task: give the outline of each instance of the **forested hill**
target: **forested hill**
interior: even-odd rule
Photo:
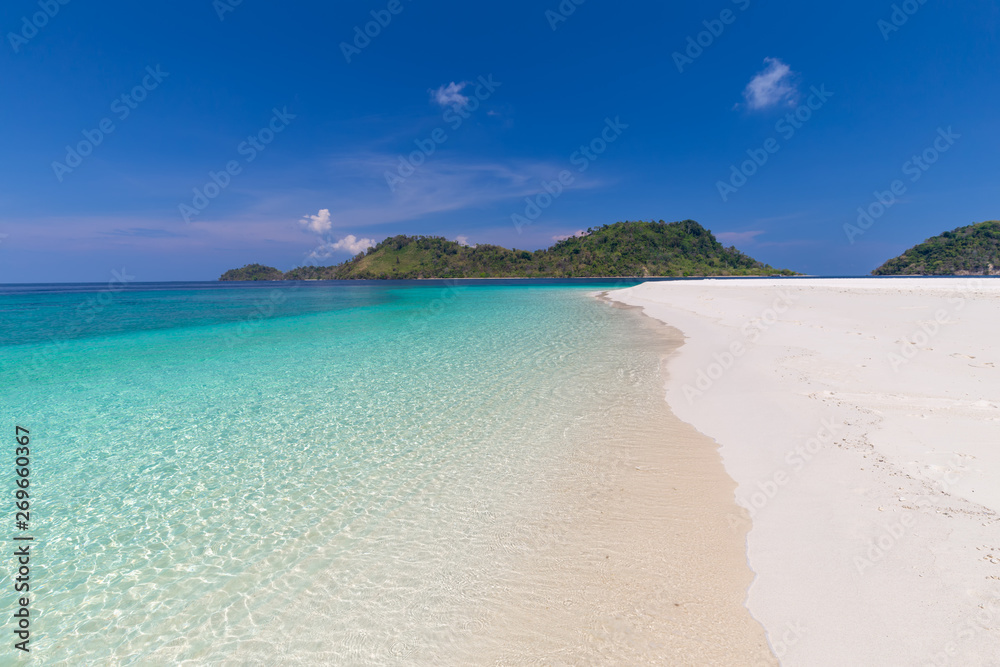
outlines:
[[[614,277],[795,275],[793,271],[775,269],[755,260],[732,247],[726,248],[707,230],[695,221],[678,222],[621,222],[589,230],[586,235],[564,239],[548,249],[533,251],[513,250],[493,245],[466,246],[440,237],[406,236],[393,237],[339,265],[326,267],[304,266],[281,274],[283,279],[292,280],[541,277]],[[272,279],[279,271],[259,264],[226,272],[220,280]]]
[[[283,273],[278,269],[255,263],[247,265],[239,269],[235,269],[228,271],[219,279],[225,281],[273,281],[285,279]]]
[[[1000,221],[989,221],[956,229],[931,238],[888,261],[873,271],[873,275],[1000,275]]]

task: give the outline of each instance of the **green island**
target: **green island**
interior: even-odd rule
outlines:
[[[888,261],[873,271],[873,275],[888,276],[897,275],[1000,275],[1000,221],[988,221],[955,229],[931,238]]]
[[[283,273],[275,268],[254,264],[228,271],[220,277],[222,281],[472,278],[517,278],[758,276],[799,275],[792,271],[772,268],[731,247],[724,247],[709,230],[691,219],[679,222],[620,222],[588,230],[586,235],[567,238],[546,249],[531,251],[512,249],[486,244],[468,246],[439,237],[396,235],[340,264],[326,267],[304,266]]]

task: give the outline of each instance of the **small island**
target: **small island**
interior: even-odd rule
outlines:
[[[546,249],[530,251],[485,244],[469,246],[440,237],[408,236],[403,235],[392,237],[340,264],[326,267],[304,266],[283,273],[276,268],[255,264],[228,271],[220,277],[222,281],[483,278],[678,277],[723,276],[798,276],[794,271],[773,268],[752,258],[733,247],[724,247],[709,230],[692,220],[676,222],[620,222],[587,230],[586,234],[565,239]]]
[[[955,229],[931,238],[883,264],[871,273],[878,276],[929,275],[1000,275],[1000,221],[988,221]]]

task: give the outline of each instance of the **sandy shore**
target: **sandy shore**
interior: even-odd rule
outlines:
[[[674,413],[719,443],[726,470],[737,483],[736,500],[752,515],[753,527],[747,538],[748,562],[757,576],[748,593],[747,607],[766,629],[772,649],[785,665],[1000,665],[1000,353],[996,350],[1000,322],[1000,280],[956,279],[724,280],[646,284],[612,293],[614,298],[682,331],[687,342],[670,364],[666,398]]]
[[[564,434],[577,450],[557,484],[560,521],[541,518],[531,532],[550,537],[531,544],[498,606],[506,612],[490,622],[491,640],[481,641],[461,664],[518,665],[648,665],[765,667],[776,664],[763,629],[742,604],[753,575],[745,560],[745,538],[751,524],[749,514],[733,504],[734,485],[710,439],[676,417],[662,399],[665,365],[683,341],[677,332],[634,311],[622,314],[635,320],[635,327],[618,344],[613,363],[621,382],[607,387],[592,399],[592,411]],[[608,363],[600,354],[591,357],[594,364]]]

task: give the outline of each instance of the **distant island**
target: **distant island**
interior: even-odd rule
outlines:
[[[732,247],[724,247],[710,232],[692,219],[679,222],[621,222],[590,229],[584,235],[567,238],[546,249],[533,251],[510,249],[494,245],[468,246],[439,237],[397,235],[340,264],[326,267],[304,266],[284,272],[256,263],[228,271],[219,278],[223,281],[469,278],[620,277],[752,276],[797,275],[794,271],[777,269],[757,261]]]
[[[959,228],[931,238],[888,261],[873,271],[873,275],[887,276],[896,275],[1000,275],[1000,221],[988,221]]]

